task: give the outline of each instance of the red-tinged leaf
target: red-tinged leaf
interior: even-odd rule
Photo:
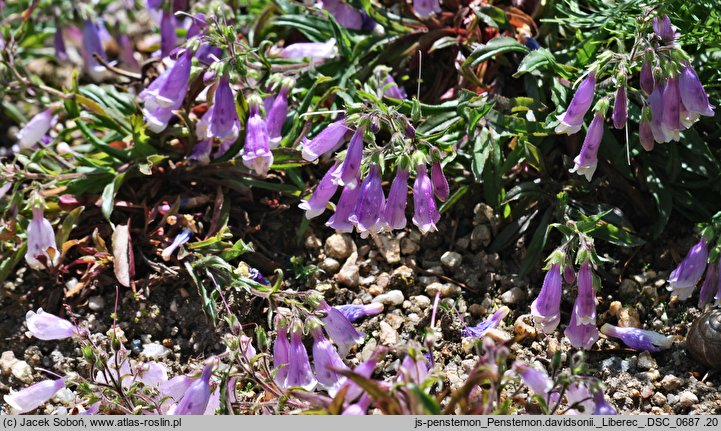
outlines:
[[[117,225],[112,235],[112,244],[113,254],[114,272],[117,279],[120,284],[126,287],[130,287],[132,276],[134,272],[133,263],[132,250],[129,233],[129,225]]]

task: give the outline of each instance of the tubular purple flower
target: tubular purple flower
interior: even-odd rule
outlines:
[[[542,368],[517,361],[515,361],[512,366],[513,372],[520,377],[521,381],[527,386],[536,394],[548,401],[550,393],[554,385],[546,370]]]
[[[159,390],[161,397],[171,397],[165,402],[177,402],[181,399],[195,379],[192,378],[186,375],[179,375],[159,384]]]
[[[440,1],[438,0],[413,0],[413,9],[417,16],[423,18],[427,18],[433,15],[437,14],[441,12]]]
[[[54,36],[54,44],[55,54],[58,61],[63,62],[68,59],[67,51],[61,27],[56,24],[56,28]]]
[[[196,133],[199,140],[213,140],[220,143],[219,149],[216,155],[221,156],[226,153],[231,146],[236,142],[240,133],[240,123],[235,104],[235,97],[231,88],[228,75],[224,75],[220,79],[214,93],[213,99],[213,103],[209,109],[198,123]]]
[[[197,379],[190,385],[172,414],[176,415],[202,415],[205,411],[210,399],[210,381],[214,364],[207,364],[203,370],[201,377]]]
[[[104,66],[99,63],[92,54],[96,54],[103,59],[107,59],[100,36],[98,25],[90,20],[86,20],[83,25],[83,46],[81,50],[86,70],[93,80],[100,80],[104,71],[106,70]]]
[[[588,181],[591,181],[597,167],[598,160],[597,157],[604,131],[604,120],[602,112],[597,112],[589,126],[588,131],[579,154],[574,160],[574,166],[570,171],[571,173],[575,172],[586,177]]]
[[[301,60],[307,58],[316,61],[320,61],[332,58],[336,56],[337,52],[336,42],[335,39],[331,39],[326,42],[308,42],[291,44],[281,50],[279,56],[283,58],[298,60]]]
[[[668,337],[656,332],[632,327],[619,327],[605,323],[601,328],[601,332],[608,336],[620,339],[630,348],[641,351],[658,352],[670,348],[673,342],[672,337]]]
[[[604,395],[602,391],[598,390],[593,394],[594,408],[593,415],[617,415],[617,411],[611,404],[607,402]]]
[[[45,403],[59,391],[64,388],[66,377],[55,380],[45,380],[30,386],[17,392],[13,392],[4,396],[5,402],[13,408],[13,413],[18,414],[25,413],[36,409]]]
[[[333,307],[340,312],[352,323],[369,316],[374,316],[382,312],[384,308],[383,304],[379,303],[373,303],[369,304],[346,304]]]
[[[647,61],[642,66],[640,74],[640,86],[643,91],[648,95],[652,93],[655,87],[655,81],[652,69],[652,64]]]
[[[449,198],[450,192],[449,185],[447,180],[443,172],[442,165],[438,161],[433,163],[431,170],[431,179],[435,195],[440,201],[445,202]]]
[[[497,327],[503,319],[507,316],[510,311],[509,307],[503,306],[485,320],[480,322],[475,327],[466,327],[461,330],[461,334],[463,337],[482,338],[489,330]]]
[[[615,97],[614,107],[613,109],[612,118],[615,129],[622,129],[624,128],[628,118],[627,105],[627,99],[626,90],[625,86],[620,86],[617,90]]]
[[[288,328],[286,322],[282,319],[277,319],[276,322],[277,334],[274,345],[273,360],[274,368],[277,370],[275,378],[275,382],[280,386],[285,388],[285,382],[287,377],[290,351],[290,346],[288,340],[288,336],[287,332]]]
[[[249,117],[246,128],[246,135],[245,144],[243,152],[243,163],[246,167],[255,171],[258,176],[266,176],[273,162],[273,155],[269,147],[269,140],[266,121],[260,115],[259,110],[257,105],[251,105],[249,112]]]
[[[305,218],[310,219],[316,217],[324,212],[329,201],[333,196],[337,190],[337,186],[333,181],[335,172],[339,170],[340,163],[336,162],[324,175],[313,193],[309,199],[300,201],[299,207],[305,211]]]
[[[560,264],[553,264],[546,274],[542,287],[538,297],[533,302],[531,306],[531,311],[535,324],[540,327],[545,334],[553,333],[560,322],[560,307],[562,296],[562,286],[560,268]]]
[[[413,223],[418,227],[422,234],[437,230],[436,224],[440,219],[440,215],[437,209],[433,194],[432,182],[428,176],[426,168],[424,164],[420,164],[416,166],[416,177],[413,188],[414,198],[414,215],[412,219]]]
[[[201,166],[206,166],[211,162],[210,157],[212,150],[212,139],[205,139],[197,141],[194,147],[192,152],[188,158],[191,162],[196,163]]]
[[[705,238],[702,237],[696,245],[691,248],[686,256],[676,269],[672,271],[668,280],[670,285],[666,288],[674,294],[678,296],[680,300],[686,300],[691,296],[698,282],[701,278],[705,269],[708,256],[708,245]]]
[[[568,284],[573,284],[576,278],[576,274],[574,269],[572,265],[568,264],[564,266],[563,271],[563,275],[564,281]]]
[[[360,188],[357,187],[353,189],[344,186],[340,197],[336,206],[336,210],[333,216],[331,216],[326,225],[334,229],[339,232],[352,232],[354,226],[349,220],[350,217],[355,207],[358,197],[360,194]]]
[[[363,141],[365,129],[364,127],[359,127],[354,133],[348,146],[345,158],[342,163],[340,169],[335,176],[336,184],[353,189],[357,187],[359,178],[363,152]]]
[[[135,56],[135,48],[127,33],[122,34],[118,35],[118,41],[119,51],[118,56],[125,69],[131,71],[138,72],[142,69]]]
[[[574,382],[569,385],[566,392],[567,404],[574,407],[569,410],[568,414],[589,414],[594,411],[595,404],[592,398],[592,396],[586,384],[581,382]]]
[[[661,126],[665,136],[671,140],[678,141],[680,137],[680,131],[681,127],[680,118],[680,106],[681,100],[680,96],[678,78],[676,77],[671,77],[666,83],[663,94],[663,109]]]
[[[706,116],[714,116],[713,106],[709,104],[708,96],[695,71],[690,64],[686,64],[682,69],[679,78],[679,88],[682,101],[690,116],[696,113]]]
[[[349,319],[340,311],[329,306],[325,301],[321,301],[317,310],[323,312],[324,316],[320,318],[324,325],[324,329],[333,342],[338,346],[339,354],[345,358],[351,346],[363,342],[365,335],[357,330]]]
[[[188,228],[184,228],[175,238],[171,245],[167,247],[162,251],[161,256],[163,260],[168,261],[177,248],[184,244],[188,242],[192,235],[192,231]]]
[[[578,320],[579,324],[596,324],[596,308],[595,295],[593,287],[593,276],[589,261],[585,261],[581,266],[578,275],[578,292],[574,307],[574,312]]]
[[[307,161],[314,161],[324,154],[337,150],[342,145],[344,136],[348,130],[342,119],[332,123],[312,139],[303,143],[302,156]]]
[[[61,255],[57,247],[54,231],[49,221],[44,216],[43,207],[39,204],[32,207],[32,219],[29,223],[27,229],[27,250],[25,255],[25,259],[29,267],[38,270],[44,270],[48,267],[54,267],[58,265]],[[40,256],[46,257],[42,263],[38,258]]]
[[[268,133],[271,144],[271,148],[276,148],[280,143],[282,136],[282,129],[287,117],[288,109],[288,97],[290,90],[290,86],[282,85],[278,94],[274,99],[270,108],[267,112],[267,121]]]
[[[705,278],[700,289],[698,306],[701,310],[706,304],[710,302],[716,292],[719,283],[718,264],[714,262],[707,265]]]
[[[583,124],[583,118],[593,102],[596,81],[595,80],[595,73],[591,72],[580,84],[567,109],[564,113],[558,116],[560,123],[555,129],[556,133],[566,133],[570,135],[579,131]]]
[[[382,230],[381,218],[385,204],[385,198],[382,186],[382,181],[379,164],[372,164],[369,173],[360,188],[360,194],[353,212],[349,217],[349,221],[353,223],[363,239],[370,233],[376,233]]]
[[[343,390],[347,387],[348,388],[346,393],[345,400],[350,402],[357,399],[359,396],[367,394],[363,388],[362,388],[350,379],[347,379],[341,386],[338,391],[339,392]],[[354,373],[366,378],[370,378],[377,364],[377,360],[372,356],[371,358],[356,366],[353,370]],[[362,402],[362,397],[360,402]]]
[[[26,313],[26,322],[29,332],[35,337],[41,340],[59,340],[69,338],[78,334],[78,330],[71,322],[67,320],[46,312],[45,313],[41,307],[35,312],[31,310]]]
[[[285,383],[285,388],[300,387],[308,391],[313,391],[318,382],[314,376],[312,371],[307,352],[302,340],[303,332],[303,323],[299,320],[295,318],[291,325],[291,339],[288,360],[289,360],[288,371]]]
[[[187,49],[179,58],[173,66],[165,71],[144,90],[138,96],[144,104],[143,113],[148,128],[155,133],[159,133],[165,129],[173,115],[173,111],[181,107],[186,94],[189,80],[193,53]]]
[[[162,363],[153,361],[148,362],[140,365],[136,371],[134,382],[140,382],[147,386],[161,387],[159,386],[168,380],[167,369],[166,365]]]
[[[648,98],[649,106],[651,110],[651,123],[650,125],[652,133],[656,142],[663,143],[667,142],[671,139],[665,135],[665,130],[662,126],[664,113],[664,99],[663,95],[665,90],[666,82],[662,82],[655,86]]]
[[[651,126],[651,121],[647,118],[642,118],[639,127],[639,139],[642,146],[646,151],[652,151],[654,147],[654,137],[653,132]]]
[[[425,381],[428,376],[428,368],[429,366],[425,358],[420,354],[416,359],[409,354],[407,354],[401,363],[397,376],[399,381],[419,385]]]
[[[351,30],[360,30],[363,26],[363,15],[353,7],[339,0],[322,0],[322,8],[332,15],[339,24]]]
[[[569,323],[565,330],[565,335],[569,340],[571,345],[576,348],[583,349],[589,349],[598,340],[599,334],[595,324],[582,324],[577,321],[577,314],[578,300],[574,305]]]
[[[390,74],[388,74],[384,83],[384,87],[383,96],[396,99],[400,99],[402,100],[406,98],[407,94],[404,89],[399,86]]]
[[[331,397],[335,397],[338,390],[346,378],[337,372],[337,370],[346,370],[349,368],[343,362],[336,349],[324,334],[320,325],[310,330],[314,340],[313,347],[313,355],[315,371],[318,383],[327,391]]]
[[[396,174],[390,188],[387,201],[383,210],[382,223],[387,230],[402,229],[406,226],[407,220],[405,211],[407,204],[407,200],[409,171],[400,166],[396,169]]]
[[[666,14],[653,19],[653,27],[654,31],[662,40],[666,45],[672,44],[676,39],[679,35],[676,31],[669,18]]]
[[[48,132],[55,121],[55,118],[51,109],[47,109],[37,114],[18,132],[17,137],[20,148],[25,149],[30,148],[40,141]]]
[[[163,10],[162,16],[160,24],[161,44],[161,57],[167,57],[176,46],[176,37],[175,18],[171,10]]]
[[[240,350],[250,362],[257,354],[256,348],[252,345],[252,339],[244,334],[239,337],[240,346]]]
[[[357,403],[351,404],[343,410],[342,415],[365,415],[369,407],[371,402],[371,398],[367,393],[363,393]]]

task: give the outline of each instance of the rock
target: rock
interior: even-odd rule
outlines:
[[[361,360],[364,361],[368,360],[375,353],[377,349],[378,343],[375,338],[370,338],[363,347],[363,348],[360,354]]]
[[[536,329],[527,322],[533,320],[531,315],[520,315],[514,323],[514,332],[516,335],[516,341],[527,339],[525,338],[535,339],[537,335]]]
[[[399,290],[392,290],[380,295],[374,298],[372,302],[377,303],[382,303],[383,305],[394,306],[398,306],[402,304],[404,300],[404,294]]]
[[[421,310],[426,309],[431,306],[431,299],[428,297],[424,295],[416,295],[418,296],[414,296],[410,297],[411,303],[414,305],[418,306]]]
[[[52,401],[56,403],[62,404],[67,406],[72,404],[75,400],[75,395],[70,389],[66,388],[62,388],[52,397]]]
[[[470,245],[471,249],[475,250],[481,247],[487,247],[491,242],[492,237],[491,230],[486,224],[475,226],[471,233],[470,238]]]
[[[167,348],[161,344],[155,343],[143,344],[142,356],[143,355],[148,358],[162,358],[167,356],[172,352]]]
[[[678,397],[678,402],[681,406],[686,407],[691,407],[698,403],[699,401],[698,397],[693,393],[689,391],[685,391],[680,393]]]
[[[461,265],[462,261],[462,255],[459,253],[451,251],[447,251],[442,255],[440,259],[443,266],[451,270],[453,270],[457,268]]]
[[[656,369],[651,369],[651,370],[644,372],[639,373],[635,375],[636,377],[637,378],[643,381],[647,381],[652,382],[658,380],[660,377],[660,372]]]
[[[340,284],[350,288],[354,288],[358,287],[360,279],[359,268],[356,262],[358,257],[357,252],[353,252],[345,262],[340,270],[335,276],[335,280]]]
[[[390,276],[390,281],[389,286],[396,289],[411,290],[416,288],[414,273],[412,269],[404,265],[394,269]]]
[[[336,287],[334,283],[330,282],[320,282],[315,286],[315,290],[321,293],[325,294],[334,291]]]
[[[32,369],[28,363],[24,361],[17,361],[11,368],[11,372],[13,376],[24,383],[28,384],[33,382]]]
[[[682,382],[678,377],[672,374],[668,374],[661,380],[661,385],[666,391],[671,392],[677,390],[681,386]]]
[[[479,318],[485,315],[484,310],[484,308],[479,304],[475,303],[470,305],[469,310],[471,316],[475,318]]]
[[[646,370],[650,370],[656,368],[657,366],[656,362],[649,352],[644,351],[639,354],[638,362],[637,365],[639,369]]]
[[[640,286],[634,280],[630,279],[624,279],[621,284],[619,288],[619,296],[623,299],[629,300],[635,298],[639,294],[640,290]]]
[[[509,290],[505,292],[501,295],[501,299],[504,304],[510,305],[517,304],[523,301],[526,295],[524,291],[518,287],[514,287]]]
[[[382,345],[389,346],[393,346],[397,344],[399,339],[399,336],[397,332],[389,323],[385,321],[380,321],[380,332],[379,339]]]
[[[418,243],[414,241],[409,238],[402,238],[400,242],[400,250],[401,254],[406,255],[414,255],[421,249]]]
[[[405,319],[401,316],[393,314],[388,314],[385,319],[392,328],[396,330],[400,328],[403,324]]]
[[[105,305],[105,302],[102,296],[92,296],[88,298],[88,307],[93,311],[99,311],[103,309]]]
[[[614,301],[610,303],[608,312],[610,316],[614,317],[618,315],[618,313],[623,307],[622,308],[622,303],[619,301]]]
[[[313,234],[309,234],[305,239],[305,245],[306,249],[313,250],[317,250],[321,248],[322,247],[322,243],[320,239],[316,236]]]
[[[368,293],[369,293],[373,296],[377,296],[383,293],[383,289],[379,286],[374,284],[375,285],[371,285],[368,289]]]
[[[461,287],[454,284],[448,283],[447,283],[442,286],[440,290],[441,294],[441,296],[445,298],[452,297],[456,297],[460,295],[461,295],[462,291]]]
[[[326,239],[324,250],[326,255],[340,261],[349,257],[356,248],[349,234],[342,234],[336,233]]]
[[[330,275],[334,275],[339,271],[341,266],[339,261],[331,257],[327,257],[320,263],[319,267],[325,272]]]
[[[400,240],[390,237],[386,235],[380,235],[373,237],[376,245],[388,264],[395,264],[401,262],[401,255]]]
[[[666,403],[666,398],[662,393],[658,392],[652,397],[652,401],[658,406],[664,406]]]
[[[638,311],[636,309],[629,307],[623,307],[618,313],[618,327],[626,327],[641,328],[640,319]]]
[[[602,361],[601,364],[601,369],[605,369],[610,371],[613,373],[624,372],[628,372],[633,371],[634,367],[630,362],[626,360],[622,360],[621,358],[613,356]]]
[[[8,376],[11,374],[11,370],[13,365],[19,361],[15,356],[13,351],[4,351],[0,357],[0,370],[3,376]]]

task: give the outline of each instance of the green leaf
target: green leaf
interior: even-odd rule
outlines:
[[[443,214],[446,212],[466,194],[469,188],[468,185],[463,185],[456,190],[450,197],[447,201],[443,203],[439,209],[439,214]]]
[[[514,38],[506,37],[496,37],[486,44],[478,45],[475,48],[464,63],[464,66],[475,66],[494,57],[495,55],[510,52],[528,53],[529,49]]]
[[[541,257],[547,241],[549,232],[551,230],[549,225],[553,212],[554,208],[550,208],[545,211],[529,245],[527,254],[522,263],[519,271],[521,276],[527,275],[537,264]]]
[[[115,177],[113,181],[107,184],[104,189],[102,195],[102,208],[101,206],[102,213],[106,219],[110,220],[110,215],[112,214],[114,206],[114,200],[117,193],[125,177],[125,173],[120,173]]]
[[[539,48],[541,49],[534,50],[524,57],[513,77],[517,78],[526,73],[529,73],[539,69],[549,69],[554,73],[566,79],[570,79],[571,75],[567,69],[571,69],[568,66],[562,65],[557,62],[553,54],[547,48]]]
[[[472,162],[471,166],[472,172],[476,181],[481,182],[486,163],[491,153],[494,142],[488,129],[484,128],[477,134],[476,134],[473,141],[472,154]]]
[[[63,244],[67,241],[72,230],[77,223],[80,216],[84,210],[85,207],[81,206],[70,211],[64,220],[61,226],[58,230],[56,236],[56,242],[59,248],[62,249]]]

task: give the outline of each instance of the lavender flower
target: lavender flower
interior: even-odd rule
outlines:
[[[647,151],[652,151],[654,147],[654,137],[653,132],[651,126],[651,120],[643,115],[639,127],[639,139],[642,147]]]
[[[167,369],[165,364],[153,361],[150,361],[139,366],[135,374],[134,382],[140,382],[147,386],[156,387],[160,388],[160,385],[168,380]]]
[[[683,105],[690,115],[697,113],[706,116],[714,116],[713,106],[709,103],[707,95],[694,69],[690,64],[686,64],[682,68],[679,78],[679,89]]]
[[[169,261],[175,251],[179,247],[184,244],[188,242],[193,232],[188,228],[184,228],[175,238],[173,242],[167,247],[162,251],[161,256],[164,261]]]
[[[329,125],[311,140],[304,143],[302,150],[302,157],[308,161],[314,161],[324,154],[337,150],[342,145],[344,137],[348,129],[343,120],[338,120]]]
[[[352,189],[348,187],[344,187],[340,197],[336,206],[336,210],[333,216],[331,216],[326,225],[334,229],[339,232],[352,232],[353,226],[349,219],[355,207],[358,197],[360,194],[360,188],[357,187]]]
[[[538,296],[533,302],[531,306],[531,313],[534,319],[535,324],[539,326],[544,333],[549,334],[555,330],[560,321],[560,308],[562,292],[562,286],[560,270],[560,264],[556,263],[547,272],[545,276],[541,291]]]
[[[421,354],[416,358],[409,354],[408,353],[403,360],[398,371],[398,380],[404,382],[419,385],[423,383],[428,376],[429,365]]]
[[[563,271],[563,277],[564,281],[568,284],[572,284],[575,280],[576,279],[576,275],[573,266],[570,264],[568,264],[564,266]]]
[[[623,129],[627,121],[628,116],[627,107],[627,97],[626,90],[625,86],[620,86],[617,90],[615,97],[614,107],[613,109],[612,118],[615,129]]]
[[[78,330],[71,322],[67,320],[46,312],[45,313],[41,307],[35,312],[31,310],[26,313],[26,322],[29,332],[35,337],[41,340],[59,340],[69,338],[78,334]]]
[[[325,330],[334,343],[338,346],[340,356],[346,356],[350,348],[354,344],[361,343],[364,339],[365,335],[357,330],[346,316],[340,311],[329,306],[325,301],[321,301],[317,309],[325,315],[320,319],[323,322]]]
[[[413,9],[418,16],[422,18],[427,18],[433,15],[437,14],[441,12],[440,1],[438,0],[413,0]]]
[[[364,127],[359,127],[355,132],[349,143],[345,157],[339,170],[335,177],[336,183],[342,186],[353,189],[358,185],[358,181],[362,159],[363,149],[363,140],[365,129]]]
[[[617,415],[617,411],[611,404],[607,402],[604,395],[602,391],[598,390],[593,395],[594,406],[593,415]]]
[[[249,109],[249,117],[246,128],[246,133],[245,144],[243,152],[243,163],[246,167],[255,171],[258,176],[266,176],[273,162],[273,155],[269,147],[269,139],[266,122],[260,115],[258,104],[251,102]]]
[[[678,78],[676,77],[671,77],[666,83],[663,93],[663,108],[661,126],[664,133],[667,139],[677,141],[679,140],[681,127],[680,120],[680,105],[681,101],[679,89]]]
[[[422,234],[437,230],[436,224],[440,219],[440,215],[436,207],[433,195],[433,190],[432,181],[428,177],[426,168],[424,164],[420,164],[416,166],[416,177],[413,190],[414,196],[414,215],[412,219],[413,223],[418,227]]]
[[[201,377],[196,380],[190,385],[172,414],[179,415],[200,415],[204,413],[209,402],[210,398],[210,381],[214,364],[209,364],[204,367]]]
[[[364,19],[363,14],[351,6],[339,0],[322,0],[322,8],[332,15],[339,24],[351,30],[359,30],[363,27]]]
[[[405,212],[407,204],[408,183],[409,173],[407,169],[399,166],[396,171],[395,177],[391,185],[386,203],[383,212],[382,219],[382,223],[387,230],[402,229],[406,226],[407,220]]]
[[[355,322],[369,316],[374,316],[382,312],[384,308],[383,304],[379,303],[371,303],[362,305],[350,304],[341,305],[333,307],[337,310],[351,322]]]
[[[160,395],[164,398],[169,397],[163,404],[163,406],[171,407],[167,404],[181,400],[183,396],[195,380],[187,375],[179,375],[160,383],[158,387]]]
[[[298,207],[305,211],[305,218],[310,219],[316,217],[324,212],[329,201],[333,196],[337,190],[337,186],[333,181],[334,175],[339,169],[340,163],[336,162],[324,175],[311,196],[308,200],[302,200]]]
[[[590,392],[586,384],[581,382],[574,382],[569,385],[566,392],[566,396],[568,404],[573,407],[568,413],[571,414],[590,414],[594,409],[595,405]]]
[[[35,115],[17,134],[18,143],[22,149],[27,149],[32,147],[42,139],[48,132],[52,126],[55,120],[51,109],[47,109]]]
[[[288,83],[284,83],[281,87],[279,93],[274,99],[270,108],[267,112],[267,121],[268,133],[270,140],[271,148],[276,148],[280,143],[282,136],[282,129],[286,119],[288,111],[288,97],[291,87]]]
[[[252,344],[252,339],[244,334],[239,337],[239,346],[240,350],[244,355],[249,362],[258,354],[255,348]]]
[[[510,311],[509,307],[503,306],[496,311],[490,317],[473,327],[466,327],[461,330],[462,337],[482,338],[489,330],[497,327],[503,319],[507,316]]]
[[[578,132],[583,124],[583,118],[593,102],[595,85],[595,73],[591,72],[580,84],[567,109],[564,113],[558,116],[560,123],[555,129],[556,133],[566,133],[570,135]]]
[[[438,161],[433,164],[431,170],[431,179],[433,186],[434,192],[436,196],[440,201],[445,202],[449,198],[450,192],[449,185],[447,180],[443,172],[442,165]]]
[[[528,365],[519,361],[515,361],[512,366],[512,371],[519,376],[522,382],[527,386],[536,394],[542,398],[548,403],[550,401],[555,401],[558,397],[557,393],[550,394],[554,385],[546,370],[540,367]]]
[[[43,270],[49,267],[54,267],[58,265],[61,255],[57,247],[54,231],[49,221],[44,216],[43,208],[41,204],[35,204],[32,209],[32,219],[29,223],[27,229],[27,250],[25,255],[25,259],[29,267],[38,270]],[[37,258],[44,255],[44,259],[42,262]]]
[[[349,217],[349,221],[355,225],[362,238],[366,238],[369,233],[376,233],[382,230],[381,218],[385,204],[385,198],[382,186],[382,179],[380,173],[380,166],[374,163],[370,168],[369,174],[363,182],[360,188],[360,194],[353,212]]]
[[[56,28],[54,36],[54,44],[55,54],[58,61],[63,62],[67,60],[68,56],[62,30],[56,23]]]
[[[396,99],[400,99],[402,100],[406,98],[407,94],[404,89],[398,86],[398,85],[390,74],[388,74],[384,83],[384,87],[383,96]]]
[[[336,349],[324,334],[321,328],[320,323],[311,330],[314,341],[313,346],[313,354],[315,371],[318,383],[327,391],[331,397],[335,396],[338,390],[346,378],[337,372],[339,370],[347,370],[348,368],[343,362]]]
[[[193,148],[192,152],[188,158],[191,163],[196,163],[201,166],[207,166],[210,162],[210,157],[212,150],[212,139],[205,139],[197,141]]]
[[[236,142],[240,133],[240,123],[235,104],[235,98],[231,89],[228,74],[221,77],[215,90],[211,107],[197,124],[196,132],[198,140],[202,141],[207,140],[213,140],[220,144],[216,155],[221,156],[226,153],[231,146]]]
[[[569,323],[564,333],[569,340],[571,345],[576,348],[585,349],[589,349],[597,340],[599,336],[595,323],[587,324],[579,323],[577,316],[578,300],[574,305]]]
[[[363,393],[360,399],[355,403],[349,405],[343,410],[342,415],[365,415],[369,407],[371,402],[371,398],[367,393]]]
[[[161,57],[167,57],[176,46],[176,37],[175,18],[171,10],[163,10],[162,16],[160,24],[161,44]]]
[[[98,25],[92,21],[86,20],[83,25],[82,37],[83,43],[82,54],[84,61],[85,68],[92,79],[97,81],[102,78],[102,73],[106,70],[104,66],[99,63],[94,57],[94,53],[103,59],[107,59],[100,36],[100,30]]]
[[[591,181],[597,167],[598,160],[597,156],[603,135],[604,129],[604,120],[602,112],[597,112],[588,128],[588,132],[584,140],[580,153],[574,160],[574,166],[570,171],[571,173],[575,172],[586,177],[588,181]]]
[[[673,44],[679,35],[675,30],[675,28],[672,24],[668,16],[662,15],[653,19],[653,27],[654,31],[661,39],[665,45],[669,45]]]
[[[633,349],[641,351],[658,352],[670,348],[673,342],[672,337],[668,337],[653,331],[640,329],[632,327],[619,327],[605,323],[601,328],[601,332],[608,336],[621,339],[627,346]]]
[[[705,278],[700,289],[698,306],[701,310],[706,304],[710,302],[718,288],[719,283],[718,264],[714,262],[707,265]]]
[[[655,142],[663,143],[668,142],[671,138],[666,136],[665,130],[662,126],[664,111],[664,98],[663,96],[665,89],[666,82],[662,82],[657,85],[648,97],[648,101],[651,112],[651,123],[650,125]]]
[[[165,71],[144,90],[138,96],[144,104],[143,113],[148,128],[155,133],[159,133],[165,129],[173,115],[173,111],[181,107],[187,91],[193,54],[191,50],[186,50],[172,67]]]
[[[596,307],[595,296],[593,286],[593,279],[592,272],[589,261],[585,261],[581,266],[578,275],[578,292],[573,311],[578,319],[579,324],[596,324]]]
[[[31,411],[36,409],[45,403],[59,391],[64,388],[66,377],[55,380],[45,380],[28,387],[24,389],[4,396],[5,402],[13,408],[15,414],[19,414]]]
[[[640,86],[643,91],[648,95],[652,93],[655,87],[655,81],[654,76],[652,71],[652,67],[651,63],[647,61],[642,66],[640,74]]]
[[[337,53],[336,43],[335,39],[331,39],[326,42],[321,43],[315,42],[295,43],[283,48],[280,52],[280,57],[289,59],[300,60],[307,58],[315,62],[321,61],[335,57]]]
[[[708,256],[708,245],[705,238],[702,237],[697,244],[690,249],[687,255],[677,268],[672,271],[669,277],[669,285],[667,289],[673,294],[678,296],[680,300],[685,300],[689,298],[703,274]]]
[[[288,361],[289,361],[288,370],[284,386],[285,388],[296,387],[300,387],[308,391],[312,391],[318,383],[312,372],[306,349],[302,342],[303,328],[303,323],[299,320],[295,318],[291,324],[291,337]]]
[[[346,393],[345,400],[350,401],[356,400],[359,396],[367,394],[364,389],[350,379],[346,379],[337,392],[340,392],[347,389]],[[377,359],[372,355],[371,358],[356,366],[353,370],[354,373],[362,377],[370,378],[377,364]],[[360,402],[362,402],[362,397]]]
[[[288,373],[288,369],[290,350],[290,346],[288,341],[287,324],[284,319],[278,318],[276,321],[276,329],[277,333],[274,345],[273,357],[273,361],[276,371],[275,381],[279,386],[284,387]]]

